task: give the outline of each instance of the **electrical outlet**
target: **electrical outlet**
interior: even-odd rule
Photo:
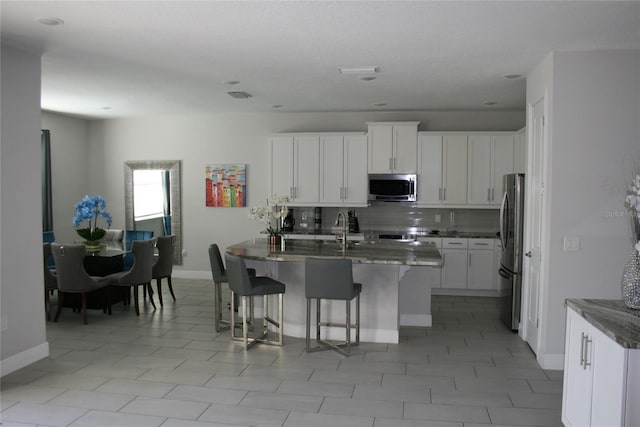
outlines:
[[[566,251],[579,251],[580,249],[580,238],[575,236],[566,236],[564,237],[564,241],[563,250]]]
[[[185,257],[187,256],[187,251],[186,249],[182,249],[182,256]]]
[[[436,223],[440,223],[441,221],[441,216],[440,214],[436,214],[435,217],[435,221]]]

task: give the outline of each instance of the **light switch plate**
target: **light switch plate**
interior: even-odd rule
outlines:
[[[576,236],[565,236],[564,239],[564,246],[563,250],[566,251],[579,251],[580,249],[580,238]]]

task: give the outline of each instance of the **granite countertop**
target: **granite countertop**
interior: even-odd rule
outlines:
[[[409,265],[435,267],[442,267],[443,263],[441,256],[435,245],[430,243],[413,242],[409,243],[391,242],[350,242],[347,248],[344,252],[336,241],[285,240],[285,250],[270,248],[265,239],[254,239],[229,246],[226,251],[231,254],[254,260],[283,261],[290,261],[299,262],[308,257],[343,258],[350,258],[355,263],[393,265]]]
[[[586,299],[566,299],[566,305],[574,310],[584,318],[591,324],[620,345],[625,348],[634,349],[640,349],[640,310],[633,310],[627,307],[622,300]]]

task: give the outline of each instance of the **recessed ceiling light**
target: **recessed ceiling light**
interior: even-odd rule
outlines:
[[[497,102],[493,101],[487,101],[482,103],[487,106],[492,106],[497,104]]]
[[[240,81],[234,80],[231,80],[223,82],[228,85],[236,85],[240,83]]]
[[[275,109],[281,108],[283,106],[280,104],[277,104],[270,106]]]
[[[371,81],[376,79],[376,77],[372,76],[363,76],[358,78],[361,80],[366,81]]]
[[[516,79],[521,77],[523,77],[519,74],[511,73],[513,74],[505,74],[503,77],[507,79]]]
[[[352,68],[346,67],[338,68],[338,72],[342,74],[374,74],[378,72],[378,67],[376,66],[369,66],[367,67],[350,67]]]
[[[373,105],[377,107],[382,107],[387,105],[387,103],[380,102],[378,103],[374,103]]]
[[[109,106],[108,106],[104,106],[100,108],[103,110],[109,110],[113,108]]]
[[[52,26],[56,26],[61,25],[65,22],[61,19],[56,17],[38,17],[34,20],[39,23],[43,25]]]
[[[229,91],[231,92],[227,92],[227,94],[234,98],[239,99],[245,99],[250,98],[253,96],[252,95],[244,91]]]

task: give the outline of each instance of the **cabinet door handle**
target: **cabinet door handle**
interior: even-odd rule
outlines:
[[[348,195],[348,191],[347,187],[343,187],[343,200],[346,200],[348,198],[347,193]]]
[[[397,168],[397,159],[395,156],[393,159],[393,169],[396,170]]]
[[[442,199],[443,201],[446,200],[446,188],[443,188],[443,197]]]
[[[491,201],[491,190],[489,187],[487,190],[487,201]]]
[[[583,334],[584,336],[584,356],[583,361],[584,359],[583,369],[586,371],[587,367],[591,366],[591,362],[588,361],[588,345],[593,342],[591,338],[590,340],[587,334]]]
[[[290,198],[293,199],[294,197],[294,188],[292,187],[290,187]]]
[[[583,331],[581,334],[581,340],[580,359],[580,366],[583,367],[584,367],[584,348],[585,334]]]
[[[440,186],[439,191],[439,201],[443,200],[442,199],[442,189]]]
[[[495,199],[495,188],[492,188],[491,191],[491,201],[494,201]]]

